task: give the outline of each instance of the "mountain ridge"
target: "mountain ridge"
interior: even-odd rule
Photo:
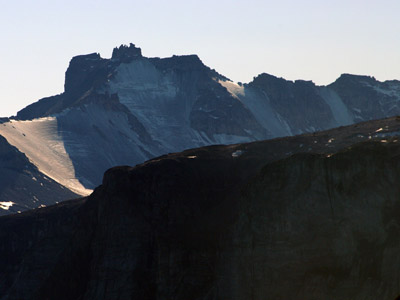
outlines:
[[[116,165],[135,165],[160,155],[216,144],[234,144],[314,132],[365,121],[384,118],[400,114],[400,81],[378,82],[373,77],[344,74],[329,86],[316,86],[313,82],[301,80],[289,81],[264,73],[257,76],[250,83],[242,84],[235,83],[204,64],[197,55],[175,56],[167,58],[149,58],[142,56],[140,48],[131,44],[114,48],[112,58],[103,58],[97,53],[76,56],[72,59],[66,72],[65,91],[58,95],[41,99],[18,112],[16,118],[2,120],[4,126],[0,126],[0,134],[27,156],[38,169],[69,189],[81,184],[80,190],[91,190],[101,183],[102,174],[108,169]],[[66,165],[54,168],[32,151],[40,148],[49,161],[57,162],[61,156]],[[25,131],[31,132],[28,137]]]

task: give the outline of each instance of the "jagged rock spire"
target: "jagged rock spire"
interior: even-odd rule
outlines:
[[[125,45],[122,45],[113,49],[112,58],[120,61],[124,63],[127,63],[131,61],[136,58],[142,57],[141,49],[140,48],[135,46],[134,44],[130,43],[129,46]]]

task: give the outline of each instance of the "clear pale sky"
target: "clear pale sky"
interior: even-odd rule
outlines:
[[[174,54],[198,54],[203,62],[234,81],[248,82],[259,73],[265,72],[291,80],[300,79],[312,80],[319,85],[331,84],[341,73],[364,74],[374,76],[379,80],[400,79],[400,1],[384,0],[273,0],[224,1],[164,0],[131,1],[119,0],[76,1],[40,0],[0,0],[0,104],[0,116],[12,116],[19,110],[43,97],[54,95],[63,92],[64,75],[71,57],[98,51],[102,57],[109,58],[114,47],[131,42],[142,48],[142,53],[146,56],[168,57]]]

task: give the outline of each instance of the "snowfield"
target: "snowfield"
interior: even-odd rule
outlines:
[[[72,191],[80,195],[85,196],[90,194],[92,190],[86,188],[75,178],[75,171],[71,160],[65,149],[63,139],[58,130],[57,119],[54,117],[47,117],[45,118],[35,119],[31,121],[17,121],[13,120],[9,122],[0,125],[0,134],[6,138],[9,143],[17,148],[28,157],[28,158],[41,172]]]

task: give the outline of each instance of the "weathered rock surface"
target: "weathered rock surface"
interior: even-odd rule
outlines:
[[[57,206],[0,218],[0,274],[0,299],[295,299],[373,299],[392,300],[399,294],[400,232],[400,192],[398,185],[400,178],[400,144],[395,134],[400,122],[393,118],[319,133],[247,144],[207,147],[163,156],[134,167],[117,167],[106,171],[101,186],[89,197],[79,202],[66,202]]]

